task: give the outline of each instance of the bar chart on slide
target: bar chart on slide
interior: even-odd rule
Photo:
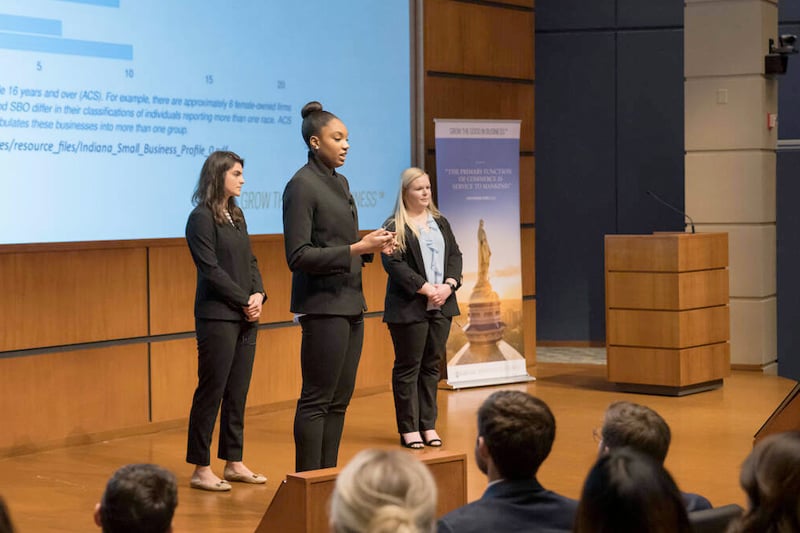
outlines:
[[[239,201],[252,233],[282,232],[282,191],[287,179],[306,161],[307,149],[300,134],[301,108],[309,100],[319,100],[342,115],[358,135],[357,156],[348,160],[347,175],[363,229],[378,227],[391,209],[395,177],[410,163],[409,11],[405,1],[349,0],[345,5],[323,0],[236,0],[0,0],[0,154],[4,170],[0,179],[23,174],[30,191],[36,192],[37,217],[30,217],[23,202],[0,211],[0,244],[181,237],[191,204],[191,193],[204,160],[216,150],[233,150],[247,160],[247,187]],[[332,27],[361,28],[330,46],[307,36],[329,34]],[[69,206],[89,204],[92,210],[75,210]],[[320,55],[320,46],[331,50]]]
[[[55,54],[71,55],[122,60],[133,60],[133,46],[129,44],[102,42],[88,39],[65,38],[62,20],[55,19],[7,14],[0,12],[0,49]],[[67,0],[76,3],[89,4],[102,9],[113,8],[119,8],[119,0]]]

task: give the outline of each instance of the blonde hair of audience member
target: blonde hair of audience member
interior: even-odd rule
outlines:
[[[734,533],[787,533],[800,531],[800,432],[787,432],[768,436],[757,444],[743,463],[740,475],[740,484],[748,496],[749,507],[738,521],[728,530]]]
[[[385,450],[364,450],[356,455],[341,472],[337,478],[331,502],[330,523],[333,533],[431,533],[434,529],[437,492],[434,480],[427,467],[406,452]]]
[[[430,179],[426,172],[419,168],[415,167],[410,167],[402,172],[401,177],[401,185],[399,189],[394,211],[394,217],[396,233],[397,248],[401,251],[405,251],[406,245],[404,227],[408,226],[418,239],[419,237],[419,231],[415,224],[409,223],[409,216],[406,209],[405,202],[405,195],[412,183],[419,178],[426,176]],[[435,205],[432,198],[431,199],[427,209],[436,219],[442,215]]]

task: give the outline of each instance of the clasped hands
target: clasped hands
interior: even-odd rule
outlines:
[[[248,322],[255,322],[259,320],[263,305],[264,297],[262,293],[255,293],[250,295],[247,305],[242,307]]]
[[[437,284],[433,284],[426,282],[419,291],[422,294],[428,298],[428,306],[439,308],[444,304],[448,297],[452,294],[453,290],[451,286],[445,283]]]

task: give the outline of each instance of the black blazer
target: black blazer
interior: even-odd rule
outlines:
[[[283,222],[286,259],[292,274],[291,311],[297,313],[335,315],[359,315],[367,309],[362,290],[361,270],[364,263],[372,260],[372,255],[350,256],[350,245],[359,241],[357,209],[345,177],[334,170],[330,170],[310,152],[308,163],[296,172],[286,186],[283,195]]]
[[[247,320],[242,307],[247,306],[250,294],[261,293],[267,299],[256,259],[252,252],[246,225],[243,221],[237,229],[228,223],[218,225],[214,220],[212,211],[204,205],[198,205],[190,214],[186,227],[186,239],[195,264],[197,268],[197,284],[194,313],[196,318],[228,320]]]
[[[411,229],[405,226],[406,251],[402,252],[398,250],[390,256],[381,253],[383,266],[388,274],[383,321],[389,323],[409,323],[423,321],[427,316],[427,297],[416,292],[427,282],[419,241]],[[442,233],[445,245],[444,256],[444,279],[452,278],[457,281],[457,288],[461,286],[462,270],[462,255],[448,221],[443,217],[434,218]],[[442,315],[450,317],[460,314],[455,292],[445,302],[441,309]],[[395,230],[394,219],[390,218],[384,225],[390,232]]]
[[[528,532],[571,532],[577,511],[578,502],[545,489],[535,480],[507,481],[503,480],[488,487],[480,499],[448,513],[439,520],[437,528],[438,533]]]

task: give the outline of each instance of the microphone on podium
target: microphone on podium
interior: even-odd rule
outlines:
[[[672,210],[680,214],[688,220],[691,227],[691,233],[694,234],[695,230],[694,222],[690,216],[676,207],[664,200],[654,193],[648,189],[647,194],[660,203]],[[686,225],[684,222],[684,227]]]

